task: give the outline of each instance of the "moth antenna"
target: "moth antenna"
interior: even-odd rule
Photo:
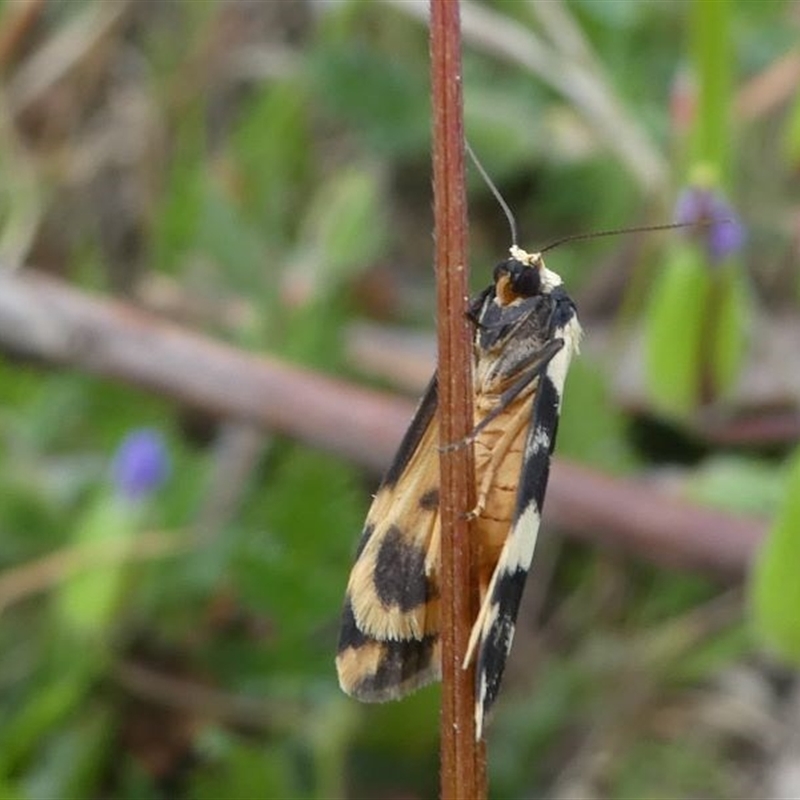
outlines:
[[[648,232],[668,230],[690,227],[698,227],[698,222],[681,222],[679,223],[674,223],[644,226],[628,228],[612,229],[566,236],[556,240],[540,250],[539,253],[543,254],[548,251],[568,242],[593,238],[640,232]],[[707,222],[700,221],[699,226],[711,224],[711,220]],[[723,222],[730,222],[730,220],[713,220],[714,223]]]
[[[465,148],[470,158],[505,214],[511,230],[512,245],[517,248],[517,231],[515,218],[508,205],[491,179],[467,141],[465,139]]]

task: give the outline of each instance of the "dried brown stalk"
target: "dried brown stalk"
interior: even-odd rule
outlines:
[[[101,565],[111,566],[122,563],[163,558],[183,554],[197,545],[194,541],[178,532],[145,531],[137,535],[135,541],[115,540],[68,546],[16,567],[12,567],[0,572],[0,616],[9,607],[39,592],[43,592],[83,571],[94,569]]]
[[[273,358],[249,353],[165,321],[125,303],[81,291],[29,269],[0,272],[0,352],[45,365],[59,365],[123,383],[223,418],[251,421],[267,431],[281,433],[342,456],[379,473],[388,465],[413,413],[414,403],[388,393],[372,390]],[[735,577],[741,576],[766,530],[763,520],[699,506],[639,480],[611,476],[556,458],[551,472],[545,514],[546,525],[595,544],[621,549],[659,564]]]
[[[431,64],[433,111],[433,171],[437,285],[439,414],[440,442],[443,447],[466,438],[474,425],[471,350],[465,303],[468,292],[466,249],[466,202],[464,180],[464,136],[461,85],[461,53],[459,7],[457,0],[431,0]],[[470,447],[443,450],[440,456],[440,515],[441,521],[440,620],[442,647],[441,796],[444,800],[479,800],[486,797],[485,750],[475,739],[474,669],[465,670],[461,667],[478,606],[477,583],[473,578],[470,523],[464,514],[475,504],[474,464]]]

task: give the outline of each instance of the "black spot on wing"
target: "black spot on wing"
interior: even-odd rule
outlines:
[[[527,436],[526,452],[531,453],[523,462],[517,494],[516,517],[519,517],[531,502],[535,502],[537,510],[541,512],[548,482],[550,465],[550,456],[555,446],[559,419],[559,393],[552,380],[545,372],[540,378],[533,406],[531,425]],[[538,430],[544,430],[548,435],[550,445],[549,450],[543,449],[533,452],[530,446]]]
[[[362,533],[357,546],[355,557],[357,559],[361,556],[373,533],[376,525],[370,523],[366,525]]]
[[[420,497],[419,504],[420,508],[427,511],[437,510],[439,505],[439,490],[435,488],[426,492]]]
[[[402,532],[397,526],[392,525],[386,533],[377,554],[373,579],[377,596],[385,606],[397,606],[403,611],[409,611],[425,603],[433,595],[425,571],[425,550],[407,541]]]
[[[434,374],[425,392],[418,408],[403,438],[393,461],[383,480],[383,486],[391,487],[396,484],[405,470],[425,432],[435,415],[438,402],[438,386],[436,373]]]
[[[483,699],[484,715],[488,711],[498,694],[508,655],[511,648],[519,607],[527,576],[527,570],[519,569],[512,573],[499,576],[492,595],[492,608],[497,608],[497,616],[481,646],[476,673],[476,690],[480,693],[483,676],[485,682],[485,691]]]
[[[347,594],[344,605],[338,647],[338,653],[341,653],[349,648],[357,649],[361,647],[370,640],[358,627],[355,619],[351,599]]]
[[[380,663],[375,673],[361,678],[353,694],[368,701],[371,697],[378,699],[387,699],[391,697],[390,690],[398,688],[420,674],[429,671],[434,657],[434,650],[437,639],[435,635],[429,635],[420,640],[394,641],[382,642]],[[433,679],[432,675],[427,680]]]

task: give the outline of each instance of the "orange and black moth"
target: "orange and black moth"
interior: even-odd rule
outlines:
[[[582,335],[574,304],[564,289],[560,276],[547,269],[540,253],[529,254],[514,245],[509,258],[495,266],[493,283],[472,300],[468,314],[474,325],[475,427],[468,441],[474,446],[477,504],[473,512],[481,603],[464,660],[465,667],[477,658],[475,720],[478,739],[483,733],[484,719],[496,697],[513,637],[517,613],[535,548],[567,372]],[[375,702],[397,699],[441,676],[439,597],[440,544],[437,381],[434,375],[370,508],[347,587],[336,663],[342,690],[362,701]]]

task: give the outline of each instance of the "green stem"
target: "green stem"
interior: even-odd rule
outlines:
[[[730,152],[731,58],[729,29],[730,17],[728,0],[694,0],[690,19],[691,31],[691,53],[697,75],[699,88],[697,115],[693,137],[693,161],[707,164],[715,168],[718,178],[724,183],[729,170]]]

